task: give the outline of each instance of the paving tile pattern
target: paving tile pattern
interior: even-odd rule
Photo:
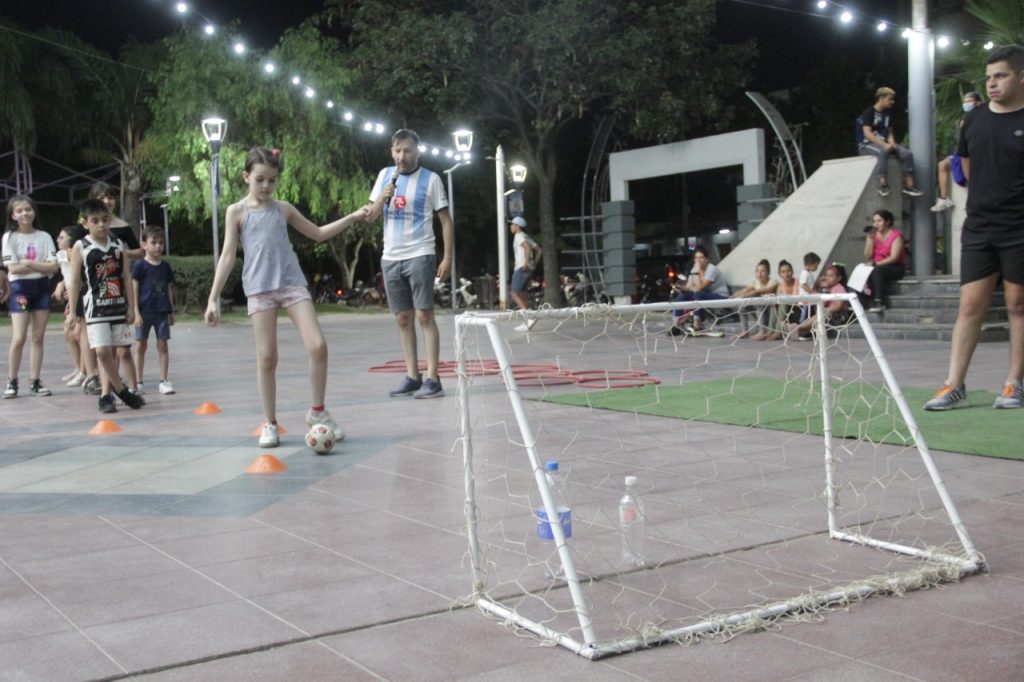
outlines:
[[[17,398],[0,406],[0,680],[352,680],[837,680],[1019,680],[1024,669],[1024,627],[1018,613],[1024,605],[1024,463],[935,452],[935,459],[990,570],[959,582],[826,612],[816,620],[689,646],[671,645],[591,663],[465,607],[472,588],[466,549],[462,453],[457,431],[455,381],[445,379],[446,399],[422,401],[388,399],[398,375],[367,373],[367,368],[400,355],[389,315],[332,315],[322,321],[332,352],[327,404],[348,435],[332,455],[317,458],[301,444],[308,398],[305,358],[293,327],[282,323],[278,416],[288,433],[275,453],[289,468],[278,475],[247,475],[243,469],[260,453],[252,433],[260,422],[251,331],[243,322],[210,329],[197,325],[176,325],[171,347],[175,396],[148,395],[145,409],[115,414],[121,434],[87,436],[99,416],[94,399],[60,387],[51,398]],[[809,446],[794,435],[623,416],[608,416],[608,426],[631,445],[628,460],[658,474],[644,498],[652,524],[651,551],[680,560],[655,578],[649,571],[595,587],[592,597],[613,610],[625,592],[647,598],[650,618],[698,616],[712,604],[774,599],[836,578],[813,565],[853,576],[891,566],[890,559],[820,542],[821,521],[807,501],[819,493],[820,442]],[[596,555],[619,551],[606,508],[616,500],[621,443],[587,432],[577,435],[595,463],[583,476],[574,508]],[[482,437],[477,492],[483,511],[491,507],[529,527],[531,475],[508,445],[491,449]],[[565,604],[564,591],[540,576],[543,554],[518,527],[500,542],[489,538],[494,578],[504,587],[537,589],[552,603]],[[945,343],[889,341],[884,347],[900,381],[909,386],[934,386],[949,353]],[[971,386],[997,388],[1005,371],[1006,343],[979,346],[968,381]],[[56,327],[51,326],[43,381],[54,387],[65,356]],[[560,408],[535,408],[546,435],[565,430]],[[740,344],[719,354],[723,364],[748,362],[750,349]],[[922,539],[935,530],[934,518],[907,519]],[[204,400],[218,403],[221,415],[196,417],[192,411]],[[445,356],[450,357],[451,317],[442,317]],[[695,379],[712,373],[698,362],[686,372]],[[1019,429],[1024,414],[1009,413],[1008,430]],[[764,354],[765,367],[793,361]],[[725,432],[730,440],[729,457],[717,451]],[[0,348],[8,346],[10,327],[0,329]],[[688,447],[671,448],[683,429]],[[714,570],[686,572],[701,561]],[[895,447],[882,459],[903,457]],[[537,606],[525,597],[524,613]]]

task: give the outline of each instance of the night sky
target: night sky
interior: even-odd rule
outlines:
[[[863,24],[840,26],[834,18],[822,18],[810,0],[772,0],[768,3],[751,0],[724,0],[718,3],[718,35],[725,43],[754,38],[762,54],[751,85],[756,90],[769,91],[796,85],[807,70],[812,69],[831,51],[840,51],[867,60],[882,40],[896,46],[902,41],[894,35],[884,37],[876,35],[872,26]],[[170,0],[40,0],[7,3],[0,13],[31,29],[51,26],[71,30],[93,45],[114,52],[131,38],[145,42],[156,40],[174,31],[183,22]],[[219,25],[239,19],[243,36],[258,48],[270,48],[287,27],[294,26],[322,7],[322,0],[290,0],[268,3],[233,0],[195,3],[201,12]],[[862,0],[854,7],[869,17],[882,17],[905,24],[909,23],[909,2]],[[782,9],[768,9],[766,3]],[[193,16],[188,25],[196,25]]]

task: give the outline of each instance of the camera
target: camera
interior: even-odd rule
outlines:
[[[866,234],[872,232],[874,229],[873,225],[869,224],[870,225],[866,225],[863,229],[863,232]]]

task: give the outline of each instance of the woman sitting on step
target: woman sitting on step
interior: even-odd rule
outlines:
[[[874,267],[869,278],[869,289],[865,292],[870,294],[873,301],[868,312],[881,312],[885,310],[886,287],[888,283],[897,281],[904,276],[907,258],[904,235],[897,229],[893,227],[894,217],[890,211],[881,208],[873,214],[871,230],[866,235],[864,249],[864,259]]]

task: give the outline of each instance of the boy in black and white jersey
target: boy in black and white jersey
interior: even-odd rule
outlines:
[[[100,412],[116,412],[115,395],[132,409],[139,409],[144,403],[143,398],[131,392],[120,381],[114,348],[131,345],[135,306],[132,287],[127,279],[127,265],[123,243],[109,235],[110,212],[101,200],[89,199],[82,203],[81,212],[88,235],[74,245],[71,256],[71,281],[68,286],[69,300],[75,301],[80,290],[84,290],[84,312],[89,347],[95,349],[103,383],[99,406]],[[76,312],[73,324],[76,328],[83,320]]]

